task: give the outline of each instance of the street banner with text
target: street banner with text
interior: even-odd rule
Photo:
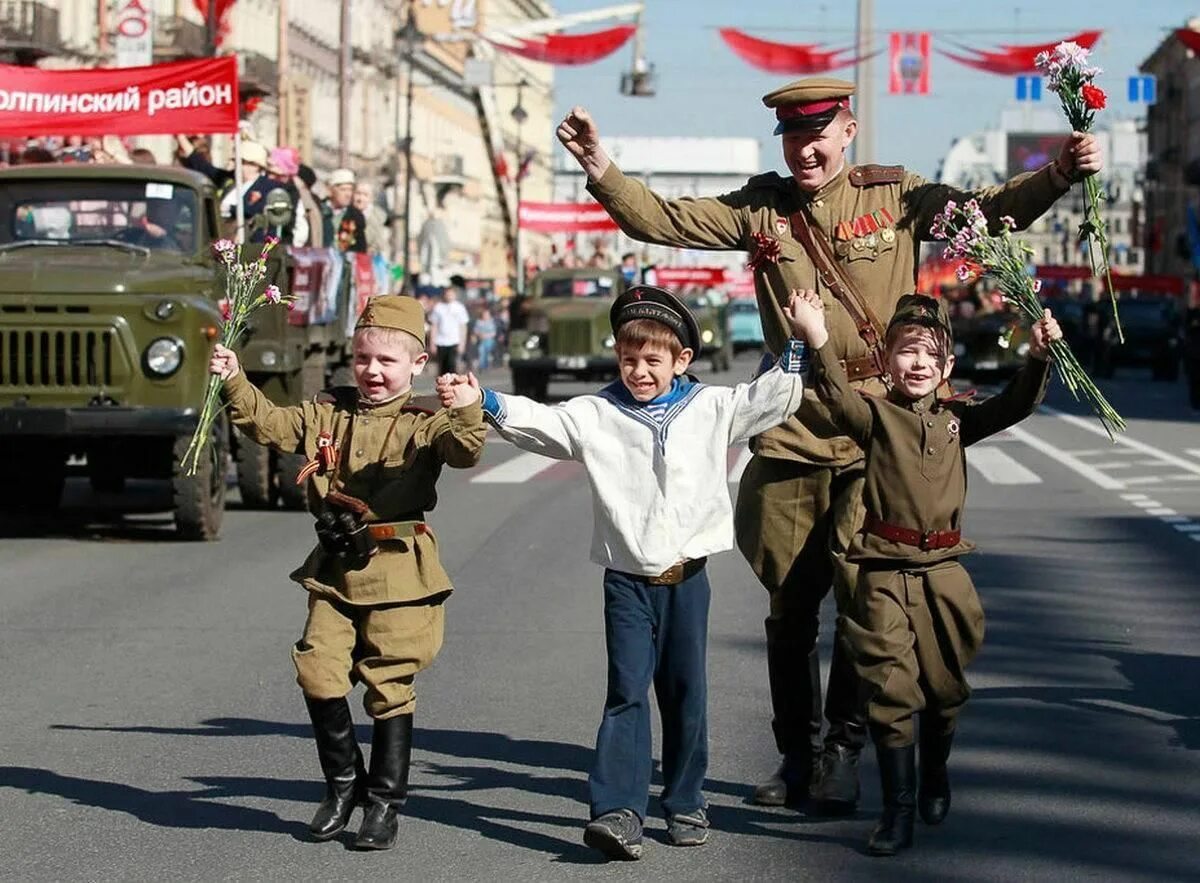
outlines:
[[[237,63],[234,56],[126,68],[50,70],[0,64],[0,136],[11,137],[51,134],[69,134],[93,136],[192,133],[232,133],[237,130],[239,109]]]
[[[532,231],[552,233],[557,232],[601,232],[618,230],[617,225],[601,205],[594,203],[550,203],[522,201],[519,207],[519,228]]]

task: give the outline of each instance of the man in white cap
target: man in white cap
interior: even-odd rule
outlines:
[[[243,140],[241,146],[240,188],[237,183],[239,177],[233,169],[220,169],[212,165],[208,159],[195,150],[191,142],[186,136],[176,135],[182,165],[207,176],[218,189],[227,188],[221,200],[219,209],[222,219],[231,220],[236,217],[236,202],[241,197],[246,223],[265,209],[267,193],[277,185],[266,173],[269,161],[267,148],[255,141]],[[264,226],[249,234],[249,241],[260,242],[265,238],[266,230]]]
[[[366,220],[361,211],[353,205],[355,182],[354,172],[344,167],[332,171],[328,181],[328,202],[330,210],[327,220],[329,227],[326,231],[325,241],[334,244],[342,251],[359,252],[367,252]]]

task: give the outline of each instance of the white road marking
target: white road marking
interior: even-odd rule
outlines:
[[[1124,483],[1096,469],[1089,464],[1066,452],[1062,451],[1038,437],[1019,427],[1010,427],[1008,431],[1027,445],[1074,471],[1102,489],[1109,490],[1125,490]]]
[[[1184,458],[1135,439],[1118,434],[1115,440],[1115,444],[1155,457],[1156,461],[1152,465],[1160,465],[1160,463],[1169,463],[1182,469],[1200,476],[1200,464],[1194,463]],[[1107,437],[1106,431],[1093,419],[1088,419],[1064,413],[1053,408],[1044,406],[1043,410],[1058,417],[1066,422],[1092,433]]]
[[[968,449],[967,460],[968,464],[978,470],[986,480],[993,484],[1002,485],[1021,485],[1042,483],[1041,477],[1017,461],[1001,449],[990,445],[978,445]]]
[[[470,480],[475,483],[489,483],[518,484],[530,480],[540,473],[551,468],[561,461],[528,452],[523,452],[517,456],[489,469],[482,471]]]
[[[750,448],[746,447],[741,449],[737,459],[728,474],[728,479],[729,483],[739,483],[745,470],[752,456]]]
[[[1146,514],[1159,517],[1170,516],[1176,516],[1178,511],[1165,507],[1158,508],[1146,509]]]
[[[1110,699],[1096,698],[1084,698],[1076,701],[1082,704],[1111,709],[1128,713],[1161,723],[1170,723],[1188,720],[1188,718],[1155,709],[1138,706]]]
[[[1161,520],[1166,523],[1174,525],[1182,524],[1186,524],[1190,522],[1190,520],[1187,516],[1173,515],[1161,516]]]
[[[1186,453],[1193,457],[1200,458],[1200,449],[1194,448],[1189,448],[1191,449],[1186,449]]]
[[[1142,499],[1149,499],[1145,494],[1135,493],[1125,493],[1120,495],[1122,499],[1129,501],[1137,500]]]
[[[1134,506],[1145,509],[1157,508],[1161,507],[1162,504],[1157,501],[1151,500],[1140,500],[1138,501],[1133,501]]]
[[[1192,522],[1176,524],[1173,525],[1176,530],[1185,533],[1196,533],[1200,536],[1200,523]]]
[[[1124,480],[1126,485],[1156,484],[1166,482],[1185,482],[1200,481],[1200,475],[1194,475],[1187,474],[1183,475],[1157,476],[1141,476]]]

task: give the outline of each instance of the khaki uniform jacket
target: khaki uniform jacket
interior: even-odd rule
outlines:
[[[807,205],[818,234],[827,235],[842,268],[885,326],[900,296],[914,291],[920,242],[930,239],[929,228],[950,198],[960,203],[974,197],[994,226],[1008,214],[1022,230],[1045,212],[1064,191],[1051,180],[1049,167],[1017,176],[1001,185],[969,193],[931,182],[897,167],[845,167],[816,193],[804,194],[793,180],[772,172],[752,177],[742,189],[717,197],[664,200],[638,181],[625,176],[614,164],[587,189],[601,203],[626,234],[636,239],[668,246],[718,250],[744,250],[753,255],[757,233],[779,242],[779,261],[765,264],[755,271],[755,284],[766,343],[772,354],[779,355],[790,332],[782,310],[792,289],[817,289],[824,303],[832,350],[838,359],[855,359],[869,354],[849,315],[820,284],[815,269],[800,243],[791,234],[789,217]],[[757,438],[754,451],[765,456],[833,466],[859,461],[862,452],[837,429],[821,420],[811,407],[802,407],[794,418]],[[837,238],[838,225],[886,208],[895,223],[866,237]],[[887,391],[880,378],[870,378],[855,384],[877,395]],[[812,404],[814,394],[806,389],[806,404]]]
[[[841,427],[867,453],[863,497],[865,511],[886,523],[923,532],[961,530],[967,486],[965,448],[1020,421],[1032,413],[1044,395],[1049,375],[1048,362],[1030,359],[1000,394],[979,402],[964,400],[938,400],[935,393],[913,402],[894,390],[885,399],[863,394],[853,388],[829,343],[813,353],[811,385],[832,422]],[[847,558],[858,563],[928,565],[972,551],[975,544],[965,540],[951,548],[924,550],[861,531],[855,535],[847,551]]]
[[[339,446],[338,491],[369,503],[368,522],[421,520],[437,504],[436,483],[443,464],[463,469],[477,464],[487,436],[480,403],[461,408],[430,410],[412,405],[411,393],[378,407],[320,401],[288,407],[275,406],[241,372],[224,384],[233,422],[258,443],[315,458],[320,433],[327,433]],[[356,605],[373,606],[419,600],[451,590],[450,581],[438,558],[436,537],[429,531],[412,537],[379,542],[379,551],[364,569],[348,572],[318,544],[291,577],[310,591]],[[316,474],[308,480],[309,508],[317,512],[330,488],[332,475]]]

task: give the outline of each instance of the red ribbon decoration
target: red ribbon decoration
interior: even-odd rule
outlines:
[[[491,41],[496,47],[510,53],[535,61],[559,65],[579,65],[592,63],[610,55],[626,43],[636,30],[636,25],[623,25],[601,31],[582,34],[553,34],[527,39],[520,39],[514,44]]]
[[[980,50],[956,44],[961,49],[974,55],[964,55],[938,50],[940,54],[959,63],[983,71],[1008,76],[1039,73],[1034,60],[1040,52],[1052,52],[1060,42],[1074,42],[1086,49],[1091,49],[1103,33],[1099,30],[1081,32],[1061,40],[1041,44],[1019,45],[1001,45],[995,50]]]
[[[1188,49],[1196,53],[1200,53],[1200,32],[1185,28],[1175,30],[1175,35],[1184,45]]]
[[[798,75],[810,75],[828,72],[836,69],[855,65],[866,57],[841,57],[846,53],[853,53],[853,47],[831,50],[821,50],[821,44],[791,44],[775,42],[752,37],[738,29],[730,28],[720,28],[718,34],[733,52],[751,65],[767,72]]]
[[[745,266],[747,270],[756,271],[766,264],[777,264],[782,252],[780,240],[757,231],[752,237],[755,247],[754,253]]]

